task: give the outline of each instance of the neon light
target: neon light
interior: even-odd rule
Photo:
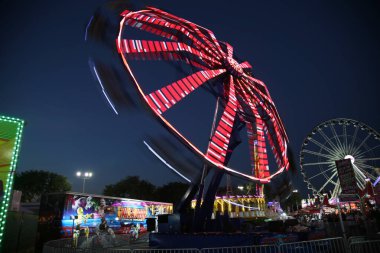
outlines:
[[[262,183],[268,183],[274,177],[289,167],[289,162],[287,156],[287,143],[288,139],[283,125],[266,86],[263,82],[250,76],[249,71],[251,65],[247,62],[239,63],[233,56],[233,47],[227,43],[218,41],[211,31],[184,19],[152,7],[138,11],[123,11],[116,43],[117,49],[138,93],[157,118],[174,135],[196,154],[208,162],[211,166],[222,169],[231,174]],[[206,152],[201,151],[175,128],[163,115],[165,111],[170,109],[183,98],[190,95],[193,90],[198,88],[211,79],[219,76],[224,80],[223,85],[229,93],[226,99],[228,103],[216,129]],[[248,125],[251,119],[246,115],[255,115],[256,122],[251,128],[251,141],[255,142],[260,141],[260,146],[264,145],[266,136],[272,149],[273,155],[277,163],[277,170],[271,175],[267,166],[261,168],[266,171],[255,176],[243,173],[231,168],[224,164],[225,150],[229,143],[231,134],[235,124],[234,120],[237,113]],[[203,69],[198,72],[181,79],[149,94],[145,93],[134,74],[126,57],[133,53],[132,59],[151,60],[181,60],[187,64]],[[172,40],[172,42],[161,41],[131,40],[124,38],[124,26],[128,26]],[[267,156],[259,156],[257,164],[268,165],[268,160]],[[264,154],[268,148],[264,146],[258,151]],[[265,129],[265,133],[258,128],[258,124]],[[189,57],[189,52],[191,52],[195,57]],[[154,51],[151,45],[156,45]],[[226,45],[223,49],[220,44]],[[200,31],[206,31],[207,35]],[[123,49],[122,43],[126,45]]]
[[[374,183],[373,186],[374,186],[378,185],[376,184],[380,182],[380,176],[379,176]]]
[[[113,104],[109,98],[105,90],[100,78],[98,74],[95,66],[93,66],[93,69],[99,83],[102,89],[102,91],[108,102],[116,114],[118,115],[118,113]]]
[[[87,40],[88,30],[89,27],[94,17],[95,16],[91,16],[91,17],[86,27],[85,32],[85,42]]]
[[[249,209],[250,210],[260,210],[259,208],[255,207],[251,207],[240,204],[234,202],[228,201],[230,200],[223,199],[223,201],[232,205],[233,205]]]
[[[8,166],[2,166],[0,169],[0,176],[2,184],[6,180],[3,196],[3,200],[1,204],[0,211],[0,247],[2,244],[2,238],[6,221],[8,207],[9,205],[10,195],[12,190],[14,174],[16,167],[17,160],[19,152],[24,122],[23,120],[4,116],[0,116],[0,136],[2,143],[0,141],[0,163],[4,164],[8,164]],[[11,156],[6,155],[11,153]]]
[[[191,183],[191,180],[186,177],[174,168],[168,163],[160,156],[144,141],[143,142],[152,153],[158,158],[169,168],[180,176],[188,182]]]

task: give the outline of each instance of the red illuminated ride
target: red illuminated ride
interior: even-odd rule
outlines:
[[[275,176],[288,169],[287,146],[288,139],[282,122],[265,84],[251,75],[252,66],[247,62],[239,62],[234,54],[233,47],[228,43],[217,40],[213,32],[196,24],[153,7],[138,11],[132,11],[126,10],[121,14],[122,18],[116,44],[125,66],[134,84],[142,98],[163,124],[194,152],[205,159],[210,166],[216,167],[228,173],[262,183],[267,183]],[[217,95],[223,110],[212,133],[207,150],[203,152],[178,131],[165,117],[166,112],[199,87],[206,85],[213,79],[221,80],[220,84],[222,92]],[[149,94],[145,92],[144,85],[138,81],[130,63],[131,60],[156,60],[181,61],[193,67],[194,73],[167,85]],[[249,146],[252,170],[252,174],[247,174],[231,168],[227,164],[233,148],[231,145],[233,132],[240,130],[238,125],[245,125]],[[131,35],[125,31],[129,27],[164,38],[166,40],[148,40],[130,39]],[[278,168],[271,172],[269,171],[267,151],[267,141],[271,148]]]

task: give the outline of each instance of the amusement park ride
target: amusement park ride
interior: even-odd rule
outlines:
[[[153,7],[147,7],[146,9],[135,11],[126,10],[121,13],[122,17],[116,42],[118,52],[131,79],[140,97],[159,121],[190,150],[205,161],[202,175],[198,181],[193,183],[178,210],[183,210],[198,193],[195,214],[194,231],[202,231],[206,220],[210,219],[214,205],[215,195],[224,173],[257,182],[256,194],[262,196],[262,184],[269,183],[273,177],[288,169],[287,145],[288,141],[284,126],[265,84],[252,75],[252,66],[246,61],[240,62],[234,52],[234,48],[228,43],[217,39],[212,31],[189,21]],[[197,89],[206,86],[216,97],[216,105],[210,138],[208,142],[207,150],[203,151],[182,134],[166,116],[165,112],[175,109],[175,105],[187,97],[191,98],[191,93]],[[179,61],[192,67],[193,73],[171,83],[164,85],[152,92],[147,92],[147,85],[139,80],[130,62],[137,60],[154,61]],[[234,149],[241,142],[239,133],[245,126],[251,164],[250,173],[244,173],[229,166],[229,162]],[[153,40],[137,39],[129,32],[130,28],[161,37],[161,40]],[[277,168],[274,172],[269,170],[267,147],[268,143],[272,151]],[[204,189],[206,177],[211,177],[207,189]]]
[[[351,161],[358,189],[364,190],[368,181],[376,186],[380,173],[379,169],[380,167],[380,134],[374,129],[361,122],[355,120],[343,118],[336,118],[318,124],[305,139],[301,147],[300,158],[301,172],[309,189],[312,190],[314,195],[321,197],[325,194],[330,194],[331,198],[337,198],[342,191],[338,176],[338,170],[335,164],[335,160],[350,159]]]

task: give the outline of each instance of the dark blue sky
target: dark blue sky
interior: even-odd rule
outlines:
[[[113,183],[128,175],[137,175],[158,185],[179,179],[149,153],[142,143],[145,134],[155,135],[161,126],[155,123],[143,114],[133,111],[115,115],[102,94],[99,84],[94,80],[88,65],[88,51],[84,42],[84,33],[87,22],[96,10],[104,1],[0,1],[0,28],[1,32],[0,63],[0,114],[24,119],[27,123],[24,134],[18,167],[19,171],[38,169],[53,171],[67,176],[76,191],[81,191],[81,181],[75,178],[75,171],[88,168],[94,172],[94,178],[86,185],[87,192],[100,193],[105,184]],[[380,129],[379,99],[380,67],[380,4],[375,1],[272,1],[197,1],[151,1],[147,3],[171,12],[212,30],[219,39],[231,43],[240,57],[252,63],[255,76],[266,83],[287,129],[291,144],[297,157],[304,137],[320,122],[337,117],[351,118],[363,122],[376,129]],[[197,136],[197,122],[190,126],[191,135]],[[296,186],[303,188],[302,178],[299,174],[295,179]]]

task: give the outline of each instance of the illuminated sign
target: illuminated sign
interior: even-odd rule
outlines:
[[[357,194],[357,184],[355,175],[351,160],[352,159],[342,159],[344,160],[339,160],[335,161],[338,173],[341,189],[342,189],[341,194]]]
[[[0,197],[1,201],[0,206],[0,244],[1,246],[5,224],[7,212],[9,204],[10,196],[13,184],[13,179],[20,146],[21,137],[24,123],[23,120],[2,116],[0,116]]]

